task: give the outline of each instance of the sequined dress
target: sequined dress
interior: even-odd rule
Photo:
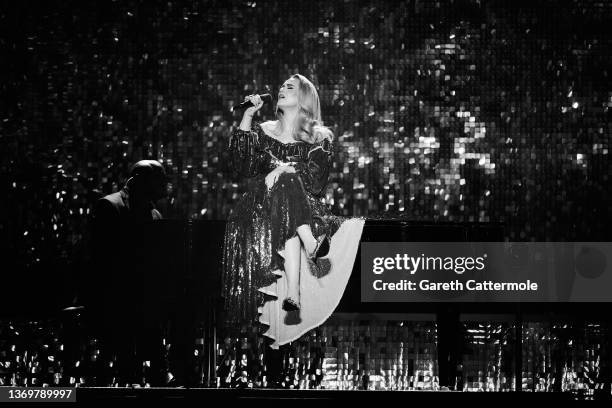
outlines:
[[[272,348],[288,343],[321,324],[329,317],[339,303],[353,268],[364,222],[364,218],[349,218],[333,216],[321,199],[327,185],[332,157],[332,143],[326,139],[316,145],[301,141],[284,143],[265,133],[258,123],[253,123],[251,131],[234,130],[230,139],[229,147],[235,169],[247,179],[247,190],[237,202],[228,217],[224,243],[222,286],[226,328],[257,322],[261,323],[263,334],[270,339]],[[327,230],[331,236],[330,253],[315,264],[309,261],[302,245],[299,285],[301,308],[299,312],[285,312],[281,306],[287,292],[284,270],[284,243],[297,235],[296,228],[303,224],[310,224],[313,234],[318,236]],[[296,173],[282,173],[272,188],[268,190],[264,178],[280,162],[291,162]]]

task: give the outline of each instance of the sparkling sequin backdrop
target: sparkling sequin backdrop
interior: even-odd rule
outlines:
[[[611,3],[603,1],[532,2],[517,4],[500,1],[419,1],[383,2],[376,1],[300,2],[210,1],[160,2],[130,1],[2,3],[0,15],[2,62],[0,112],[2,199],[1,229],[7,251],[19,266],[75,259],[83,247],[83,237],[94,198],[121,188],[130,164],[142,158],[158,158],[167,167],[172,185],[170,198],[159,206],[166,217],[225,219],[241,189],[224,153],[231,127],[237,123],[229,108],[251,92],[273,92],[291,73],[300,72],[313,79],[320,91],[325,122],[334,129],[338,153],[325,199],[337,213],[428,220],[503,222],[510,240],[601,239],[610,216],[610,107],[612,103],[610,36]],[[273,117],[269,108],[263,117]]]
[[[317,389],[439,390],[436,356],[436,330],[434,321],[363,321],[332,319],[320,327],[308,333],[285,350],[280,386],[287,388]],[[0,385],[94,385],[102,362],[98,359],[100,346],[95,340],[81,337],[84,333],[72,327],[74,320],[24,321],[0,321]],[[586,321],[582,323],[557,323],[527,322],[522,327],[522,390],[527,391],[555,391],[574,392],[588,398],[607,381],[602,376],[602,362],[606,331],[600,324]],[[510,323],[465,321],[461,324],[466,335],[461,364],[457,367],[456,389],[470,391],[515,391],[513,360],[517,351],[512,347],[515,326]],[[263,387],[268,380],[261,347],[245,327],[243,338],[226,340],[218,345],[218,368],[217,387]],[[198,368],[199,359],[196,351],[193,366]],[[199,350],[197,338],[192,349]],[[143,375],[148,380],[145,368]]]
[[[250,335],[247,328],[243,328],[240,338],[227,338],[218,347],[217,387],[261,387],[275,381],[277,387],[302,389],[377,390],[439,390],[438,369],[436,359],[436,330],[434,321],[398,321],[370,319],[363,321],[333,317],[324,324],[308,333],[282,350],[283,360],[280,365],[280,374],[273,375],[273,371],[266,363],[265,348],[257,343],[262,341],[261,337]]]
[[[509,240],[608,240],[612,197],[610,183],[611,36],[612,2],[589,0],[524,2],[488,1],[241,1],[19,1],[0,4],[0,231],[3,271],[54,280],[53,267],[81,274],[87,270],[87,233],[94,200],[123,186],[130,164],[142,158],[158,158],[168,170],[171,186],[168,199],[158,203],[165,218],[225,219],[242,189],[225,152],[230,131],[239,118],[229,110],[247,93],[275,92],[288,75],[298,72],[312,78],[321,93],[324,121],[335,131],[336,157],[325,199],[337,214],[422,220],[503,222]],[[328,322],[292,345],[285,366],[285,386],[321,388],[437,389],[435,322],[397,322]],[[79,340],[65,334],[73,323],[3,320],[0,326],[0,384],[93,384],[100,344],[85,335]],[[526,323],[522,329],[523,390],[592,389],[599,383],[599,358],[605,338],[598,323],[571,324]],[[457,377],[458,388],[473,390],[514,390],[514,326],[502,322],[464,322],[467,345]],[[249,343],[247,335],[219,343],[220,385],[241,385],[243,368],[259,369],[261,345]],[[23,287],[24,297],[11,311],[35,302],[36,296]],[[194,344],[196,365],[202,348],[197,338]],[[274,116],[268,107],[261,119]]]

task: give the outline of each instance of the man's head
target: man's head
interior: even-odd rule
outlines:
[[[142,199],[154,200],[158,200],[166,196],[167,192],[167,187],[166,174],[162,165],[157,160],[140,160],[132,166],[130,174],[131,178],[127,181],[132,193],[138,196]]]

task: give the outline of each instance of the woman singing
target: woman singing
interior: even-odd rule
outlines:
[[[324,322],[334,310],[341,298],[352,270],[364,221],[360,218],[348,219],[331,215],[328,208],[320,200],[326,187],[332,159],[332,132],[322,124],[318,93],[313,84],[302,75],[296,74],[283,83],[279,91],[276,112],[277,120],[260,123],[252,122],[254,114],[264,105],[258,94],[245,97],[254,105],[245,111],[239,127],[231,135],[230,148],[235,168],[249,180],[247,191],[236,204],[228,219],[224,244],[223,293],[225,304],[226,321],[231,327],[241,323],[258,321],[267,327],[264,334],[272,340],[272,349],[290,342]]]

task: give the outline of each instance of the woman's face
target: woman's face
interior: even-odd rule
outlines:
[[[282,85],[279,90],[278,98],[277,102],[277,106],[281,108],[286,108],[297,107],[298,105],[299,79],[295,78],[291,78],[286,81]]]

